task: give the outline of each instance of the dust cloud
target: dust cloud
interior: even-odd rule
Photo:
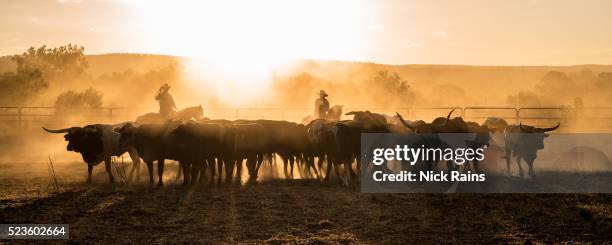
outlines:
[[[231,70],[221,70],[205,63],[194,66],[191,58],[158,55],[109,54],[105,55],[84,55],[87,64],[81,73],[73,76],[57,76],[45,78],[49,84],[25,101],[3,101],[4,105],[33,106],[64,106],[64,110],[38,108],[24,109],[23,122],[4,120],[0,129],[3,150],[0,154],[0,161],[44,161],[50,155],[60,161],[80,161],[78,154],[66,153],[66,143],[61,135],[52,135],[42,132],[41,127],[59,128],[97,123],[116,123],[134,120],[138,115],[157,111],[157,102],[154,97],[161,84],[167,83],[179,109],[191,106],[203,105],[206,118],[259,118],[282,119],[300,122],[302,118],[312,114],[314,101],[319,91],[324,90],[329,94],[330,105],[344,105],[344,111],[366,109],[391,115],[396,111],[407,113],[411,108],[426,107],[460,107],[471,106],[484,107],[565,107],[570,115],[559,115],[544,111],[532,113],[562,118],[577,118],[575,116],[612,115],[611,109],[585,109],[612,106],[612,66],[518,67],[455,66],[437,65],[391,65],[336,61],[295,60],[262,71],[237,74]],[[431,110],[415,115],[410,120],[429,119],[447,114],[448,109]],[[586,128],[584,120],[560,119],[563,125],[569,125],[578,130]],[[2,69],[9,71],[17,66],[6,57],[2,57]],[[553,125],[553,121],[527,120],[527,124]],[[266,108],[284,108],[283,114]],[[239,113],[235,108],[252,108]],[[609,127],[608,121],[602,121],[601,126]],[[14,110],[5,109],[3,113],[12,114]],[[481,122],[484,118],[472,119]],[[574,109],[585,107],[579,111]]]

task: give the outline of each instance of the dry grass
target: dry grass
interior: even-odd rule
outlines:
[[[143,184],[107,184],[107,177],[102,166],[96,168],[92,187],[85,185],[86,165],[78,162],[56,163],[54,165],[60,189],[56,191],[48,187],[48,177],[42,172],[30,171],[23,167],[18,168],[10,164],[0,164],[0,219],[5,223],[67,223],[71,225],[71,240],[77,242],[104,240],[117,243],[219,242],[232,243],[375,243],[400,243],[413,242],[426,243],[543,242],[605,242],[612,239],[612,195],[604,194],[421,194],[361,194],[356,187],[344,188],[334,183],[300,180],[269,180],[252,186],[200,186],[187,189],[171,181],[163,188],[150,188],[145,185],[146,177],[142,178]]]

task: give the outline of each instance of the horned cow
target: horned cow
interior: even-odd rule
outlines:
[[[73,127],[54,130],[43,127],[43,130],[50,133],[64,133],[65,140],[68,141],[67,150],[77,152],[81,154],[83,159],[88,166],[88,173],[87,182],[91,183],[92,168],[102,162],[105,162],[105,168],[111,183],[115,182],[111,167],[111,158],[114,156],[120,156],[126,152],[128,152],[133,163],[133,166],[128,179],[130,179],[135,171],[139,170],[140,159],[136,150],[132,147],[120,145],[120,134],[113,131],[113,128],[125,125],[125,123],[115,125],[99,124],[88,125],[83,127]]]
[[[521,166],[521,160],[525,160],[529,168],[529,177],[535,177],[533,166],[534,161],[537,157],[537,151],[544,148],[544,139],[550,135],[545,132],[552,131],[560,127],[560,122],[556,126],[548,128],[539,128],[520,124],[518,125],[511,125],[505,128],[504,135],[507,170],[508,175],[510,175],[510,162],[511,156],[516,156],[517,162],[519,169],[519,175],[523,177],[523,170]]]

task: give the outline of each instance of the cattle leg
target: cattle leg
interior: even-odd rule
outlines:
[[[510,169],[511,153],[511,149],[507,147],[505,149],[505,157],[507,165],[507,175],[510,176],[511,174]]]
[[[231,184],[233,183],[233,179],[234,165],[235,167],[234,161],[230,158],[222,160],[224,165],[225,163],[226,178],[224,183]],[[219,164],[221,164],[221,159],[219,159]]]
[[[325,181],[329,180],[329,179],[331,175],[331,170],[333,166],[334,168],[335,161],[331,159],[328,156],[327,160],[327,164],[326,175],[324,179]],[[337,176],[338,172],[336,167],[335,171]]]
[[[323,178],[323,180],[327,180],[329,174],[329,170],[328,168],[325,176],[323,176],[323,165],[325,161],[326,157],[326,155],[322,155],[318,157],[318,163],[317,163],[320,174]],[[329,167],[329,162],[328,165]]]
[[[87,183],[90,184],[92,183],[92,177],[93,165],[88,164],[88,172]]]
[[[307,173],[305,172],[306,168],[304,160],[301,155],[300,156],[299,154],[295,156],[295,161],[297,168],[298,171],[302,177],[303,178],[309,177]]]
[[[521,166],[521,157],[519,156],[517,156],[517,164],[519,168],[519,176],[522,177],[523,177],[523,170]]]
[[[352,161],[350,159],[346,159],[344,163],[345,171],[343,184],[346,186],[349,186],[349,184],[351,177],[353,170],[352,172],[351,166]]]
[[[281,158],[283,162],[283,171],[285,175],[286,180],[287,179],[289,178],[289,174],[287,169],[288,161],[287,157],[282,155],[281,154]]]
[[[527,165],[528,163],[529,171],[529,176],[532,178],[536,177],[535,176],[533,169],[533,164],[534,160],[526,160]]]
[[[254,174],[255,179],[257,179],[259,171],[260,168],[263,162],[263,156],[262,154],[258,154],[257,157],[257,163]]]
[[[476,173],[480,173],[479,162],[478,160],[474,159],[473,162],[473,167]]]
[[[239,159],[235,161],[236,171],[236,175],[237,181],[239,184],[242,178],[243,159],[244,158],[239,158]]]
[[[149,185],[153,185],[154,184],[153,175],[153,162],[151,161],[146,161],[144,162],[148,165],[147,166],[149,177]]]
[[[183,176],[183,166],[179,161],[179,167],[177,173],[176,177],[175,175],[175,180],[177,180],[177,182],[180,178],[182,174]]]
[[[194,185],[198,182],[199,173],[201,168],[200,163],[199,165],[197,161],[191,163],[191,175],[190,182],[187,184]]]
[[[214,158],[212,163],[211,164],[210,158],[206,160],[202,160],[201,163],[199,172],[199,176],[198,183],[200,184],[204,183],[204,182],[207,178],[206,172],[207,168],[208,165],[213,164],[214,164]]]
[[[289,158],[290,172],[289,176],[290,174],[290,179],[293,179],[294,177],[294,168],[295,160],[293,156],[292,156],[290,157]]]
[[[334,162],[333,166],[335,171],[335,173],[338,179],[339,183],[342,183],[342,176],[340,174],[339,170],[339,166],[342,165],[342,162],[338,161],[339,162]]]
[[[187,185],[190,181],[190,167],[191,167],[189,162],[183,161],[179,161],[179,163],[182,169],[183,173],[183,185]]]
[[[361,177],[361,156],[355,158],[356,164],[356,170],[357,178]]]
[[[131,159],[132,159],[133,165],[128,177],[128,181],[131,181],[133,176],[134,172],[136,172],[136,182],[139,182],[140,180],[140,158],[137,153],[133,150],[129,150],[128,153]]]
[[[255,181],[257,177],[255,171],[256,166],[257,162],[257,157],[253,155],[247,157],[247,166],[249,173],[249,181]]]
[[[222,176],[223,166],[222,162],[218,162],[217,165],[217,176],[218,174],[217,180],[217,184],[222,184]],[[214,180],[214,177],[213,178]]]
[[[357,174],[355,172],[352,168],[352,163],[354,159],[354,158],[351,157],[347,162],[348,164],[351,178],[357,178]]]
[[[314,175],[315,173],[316,178],[320,180],[320,176],[316,166],[315,167],[314,160],[314,156],[309,156],[307,159],[308,172],[310,172],[310,168],[312,168],[314,171]]]
[[[110,158],[106,158],[108,159],[105,159],[105,166],[107,174],[108,174],[110,183],[114,183],[114,177],[112,173],[111,165],[112,163]]]
[[[159,187],[163,186],[163,180],[164,164],[164,159],[159,159],[157,160],[158,168],[158,185]]]
[[[209,183],[210,185],[214,184],[215,174],[215,170],[216,164],[215,159],[211,159],[213,160],[208,162],[208,167],[210,172],[210,176]],[[218,163],[218,164],[222,164],[222,162],[219,158]]]

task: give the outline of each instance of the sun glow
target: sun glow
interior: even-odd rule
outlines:
[[[190,77],[196,80],[213,80],[220,93],[239,93],[243,99],[256,95],[267,88],[272,71],[288,61],[299,58],[332,59],[360,59],[360,50],[368,27],[365,3],[358,1],[327,1],[321,0],[299,1],[268,0],[258,1],[144,1],[129,1],[137,15],[146,53],[163,53],[190,57],[190,61],[187,65]],[[210,82],[199,82],[208,86]]]

